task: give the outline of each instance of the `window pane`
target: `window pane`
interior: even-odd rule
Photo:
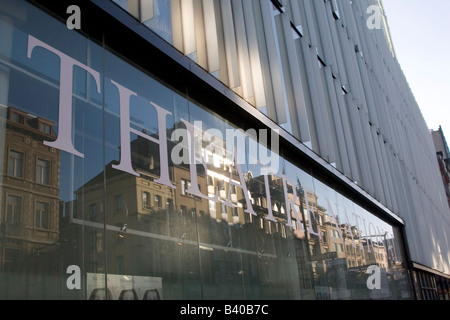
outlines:
[[[7,210],[6,221],[14,225],[20,223],[20,219],[22,211],[22,198],[17,196],[8,196],[7,203]]]
[[[24,124],[24,116],[17,113],[13,113],[12,118],[13,121],[17,123]]]
[[[10,153],[8,167],[8,174],[11,176],[18,177],[22,177],[22,171],[23,153],[16,151],[11,150]]]
[[[37,202],[36,206],[35,219],[35,227],[39,228],[48,229],[49,225],[48,223],[49,209],[49,204],[47,203],[41,202]]]
[[[143,206],[144,209],[150,209],[151,204],[150,203],[150,194],[147,192],[143,192],[142,196]]]
[[[49,161],[39,159],[37,160],[36,173],[36,182],[42,184],[48,185],[49,183],[49,170],[50,166]]]
[[[41,123],[40,126],[40,131],[44,133],[49,134],[51,133],[51,126],[47,124]]]

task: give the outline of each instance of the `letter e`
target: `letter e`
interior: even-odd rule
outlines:
[[[67,288],[70,290],[76,289],[79,290],[81,289],[81,272],[79,267],[75,265],[72,265],[68,267],[66,272],[67,274],[71,274],[68,278],[66,282]]]

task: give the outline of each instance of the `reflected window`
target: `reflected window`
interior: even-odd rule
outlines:
[[[149,192],[144,192],[143,191],[142,196],[143,209],[150,209],[151,205],[150,194]]]
[[[93,203],[95,204],[91,204],[89,208],[89,220],[92,221],[96,221],[97,219],[97,204]]]
[[[5,220],[12,225],[16,225],[20,224],[22,212],[22,197],[9,195],[7,198],[7,210]]]
[[[157,195],[155,195],[154,199],[155,203],[155,207],[158,208],[162,208],[162,201],[161,196]]]
[[[46,160],[38,159],[36,165],[36,182],[39,184],[48,185],[49,183],[49,178],[50,162]]]
[[[169,211],[169,212],[173,212],[174,211],[173,200],[174,199],[168,198],[167,197],[166,204],[166,209],[170,210]]]
[[[181,181],[181,194],[183,195],[187,195],[186,191],[189,189],[190,189],[191,184],[190,181],[183,179]]]
[[[51,126],[49,124],[43,123],[41,121],[39,128],[40,131],[46,134],[51,134]]]
[[[186,180],[182,179],[181,182],[181,193],[182,195],[186,195]]]
[[[215,201],[209,200],[209,210],[213,212],[216,212],[216,203]]]
[[[23,162],[24,154],[21,152],[13,150],[10,150],[8,162],[8,172],[9,176],[20,178],[24,177],[23,176]]]
[[[118,212],[122,211],[122,195],[117,195],[115,196],[114,197],[114,209],[117,213]]]
[[[25,116],[19,113],[15,112],[13,112],[11,118],[12,121],[16,123],[23,124],[25,123]]]
[[[36,204],[35,219],[35,227],[37,228],[48,229],[49,227],[49,204],[44,202],[37,202]]]

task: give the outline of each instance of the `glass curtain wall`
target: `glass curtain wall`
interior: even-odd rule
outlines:
[[[0,162],[3,170],[0,182],[0,299],[373,299],[409,299],[409,291],[399,227],[384,222],[330,186],[318,180],[310,169],[288,161],[283,155],[267,149],[268,139],[276,138],[275,133],[257,129],[244,132],[218,115],[190,100],[188,95],[174,91],[103,47],[78,33],[26,2],[0,0]],[[159,7],[154,16],[165,22],[164,7]]]

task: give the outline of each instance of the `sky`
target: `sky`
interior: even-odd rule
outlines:
[[[450,142],[450,102],[449,98],[450,92],[450,0],[382,0],[397,58],[420,108],[429,129],[437,130],[441,125],[448,144]]]

